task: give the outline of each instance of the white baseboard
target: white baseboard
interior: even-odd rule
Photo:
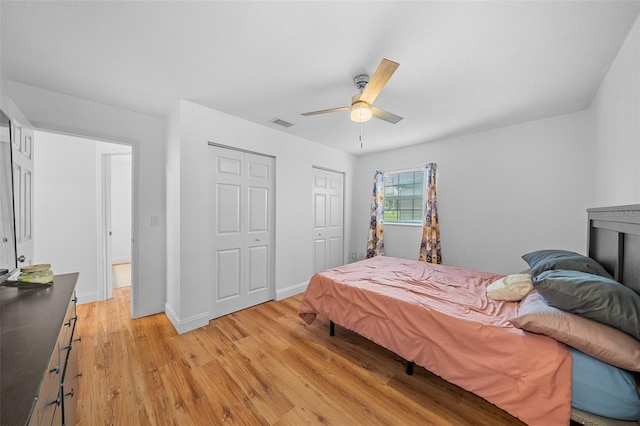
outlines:
[[[193,316],[189,318],[183,320],[178,318],[178,317],[169,304],[165,304],[165,313],[177,332],[179,334],[183,334],[201,327],[206,326],[209,322],[209,313],[207,312]]]
[[[282,300],[295,295],[302,293],[306,291],[308,285],[308,281],[294,285],[280,290],[276,290],[276,295],[275,300],[277,301]]]
[[[96,291],[92,291],[94,292],[82,293],[83,294],[78,293],[76,294],[77,298],[77,304],[83,304],[95,302],[99,300],[98,297],[98,292]]]
[[[164,312],[165,306],[166,305],[160,304],[155,304],[153,305],[139,306],[138,309],[138,316],[133,318],[138,318],[152,315]]]

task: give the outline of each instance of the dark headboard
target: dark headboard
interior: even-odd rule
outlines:
[[[588,256],[596,260],[606,268],[614,277],[618,281],[640,293],[640,205],[634,205],[588,209]]]

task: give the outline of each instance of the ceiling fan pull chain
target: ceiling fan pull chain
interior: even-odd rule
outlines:
[[[360,134],[359,138],[361,147],[361,150],[363,147],[362,137],[363,131],[363,122],[360,122]]]

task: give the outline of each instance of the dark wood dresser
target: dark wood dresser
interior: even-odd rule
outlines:
[[[52,286],[30,289],[0,286],[0,380],[1,384],[0,403],[0,425],[73,425],[75,421],[75,412],[79,381],[77,345],[80,340],[76,328],[77,323],[75,290],[78,273],[55,276]]]

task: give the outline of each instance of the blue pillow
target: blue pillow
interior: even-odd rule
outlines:
[[[581,410],[605,417],[622,420],[635,421],[640,419],[640,397],[632,373],[618,368],[586,355],[575,349],[567,346],[573,357],[572,370],[572,406]]]
[[[528,253],[521,257],[527,262],[530,267],[530,274],[534,277],[547,270],[555,270],[559,269],[579,271],[593,274],[612,279],[614,278],[596,261],[583,255],[573,252],[565,250],[552,249],[550,250],[540,250]]]
[[[631,335],[640,341],[640,296],[630,289],[612,279],[577,271],[555,270],[550,270],[542,273],[533,279],[533,285],[545,303],[556,308],[588,318],[611,326]]]

